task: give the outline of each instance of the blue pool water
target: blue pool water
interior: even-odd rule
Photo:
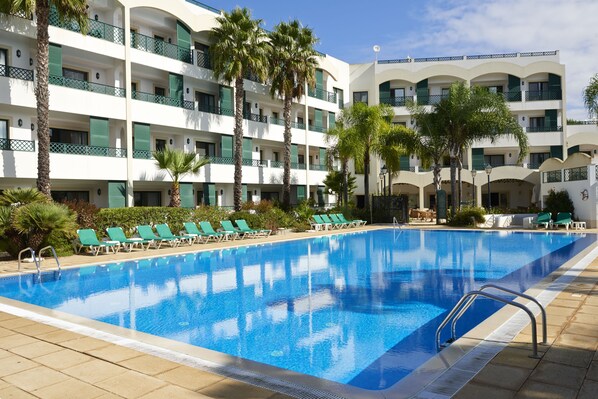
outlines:
[[[463,293],[491,281],[522,292],[596,240],[595,235],[503,232],[379,230],[268,244],[66,270],[60,280],[37,283],[31,275],[0,279],[0,294],[6,297],[171,339],[310,375],[371,390],[387,389],[436,354],[434,335],[437,326]],[[459,334],[472,328],[500,307],[494,303],[480,299],[459,323]]]

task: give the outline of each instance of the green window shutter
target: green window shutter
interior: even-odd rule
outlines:
[[[62,76],[62,46],[50,43],[49,48],[49,75]]]
[[[386,81],[388,82],[381,83],[379,86],[379,103],[383,104],[385,103],[389,103],[390,97],[390,81]]]
[[[556,130],[557,126],[557,110],[545,110],[545,127],[549,127],[555,130]]]
[[[522,101],[521,94],[521,80],[519,77],[512,75],[508,75],[508,92],[507,101]]]
[[[228,158],[232,158],[233,156],[233,138],[232,136],[228,136],[222,135],[221,138],[221,157]]]
[[[223,115],[232,116],[234,115],[233,96],[233,88],[231,87],[221,85],[219,88],[219,99],[220,113]]]
[[[485,168],[484,157],[484,148],[472,148],[472,168],[475,170],[482,170]]]
[[[323,76],[323,70],[319,69],[316,69],[315,74],[316,85],[316,89],[324,89]]]
[[[169,73],[169,90],[170,98],[177,99],[183,101],[183,76],[177,74]]]
[[[212,206],[216,205],[216,193],[215,184],[213,183],[204,183],[203,186],[204,204],[207,205],[212,205]]]
[[[335,128],[336,124],[336,117],[335,113],[331,112],[328,112],[328,129],[332,129]]]
[[[417,100],[418,104],[426,105],[429,101],[428,80],[429,79],[424,79],[423,81],[417,82],[416,87]]]
[[[243,202],[247,202],[249,201],[248,196],[248,191],[247,186],[246,184],[242,184],[242,200]]]
[[[242,145],[243,151],[242,158],[244,159],[251,160],[252,158],[252,139],[250,138],[243,138],[243,147]]]
[[[150,125],[138,123],[134,123],[133,129],[134,131],[134,150],[150,151]]]
[[[323,114],[323,111],[319,109],[314,109],[314,124],[315,128],[321,130],[323,126],[323,122],[322,118]]]
[[[563,159],[563,150],[562,146],[557,146],[559,145],[555,146],[551,146],[550,149],[550,156],[556,158]]]
[[[296,144],[291,144],[291,164],[297,164],[298,162],[298,145]]]
[[[103,147],[109,147],[109,120],[104,118],[90,117],[90,146]]]
[[[120,182],[108,181],[108,208],[120,208],[126,206],[126,182]]]
[[[322,207],[325,206],[324,195],[325,190],[325,186],[318,186],[317,190],[317,194],[318,206]]]
[[[302,185],[298,185],[297,187],[296,185],[297,197],[297,204],[305,200],[306,198],[306,187]]]
[[[409,156],[401,156],[399,159],[399,166],[401,171],[410,171]]]
[[[548,81],[550,93],[550,95],[549,99],[552,100],[561,100],[562,98],[561,77],[558,75],[549,73],[548,76]]]
[[[177,20],[177,45],[180,47],[179,52],[179,60],[189,62],[190,60],[191,37],[189,28],[186,27],[182,22]]]
[[[568,152],[567,150],[568,156],[569,156],[575,153],[579,152],[579,145],[578,145],[568,148]]]
[[[319,157],[320,165],[326,165],[327,163],[327,152],[326,148],[319,148]]]
[[[181,207],[186,208],[194,208],[193,183],[180,183],[179,188],[180,186],[180,191]]]

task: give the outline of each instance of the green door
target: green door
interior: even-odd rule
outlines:
[[[242,159],[245,160],[252,160],[252,154],[253,156],[252,147],[252,139],[250,138],[243,138],[243,147],[242,152],[243,150]]]
[[[150,125],[138,123],[133,123],[134,137],[134,150],[145,151],[150,151]]]
[[[215,184],[213,183],[204,183],[203,185],[204,205],[210,205],[215,206],[216,204],[216,193]]]
[[[108,208],[120,208],[126,206],[126,183],[121,181],[115,182],[111,180],[108,184]]]
[[[386,81],[388,82],[381,83],[379,86],[379,103],[382,104],[390,104],[390,81]]]
[[[220,156],[224,158],[232,158],[233,156],[233,138],[232,136],[228,136],[222,135],[221,138],[221,154]]]
[[[180,183],[179,188],[180,186],[180,191],[181,207],[186,208],[194,208],[193,183]]]
[[[109,120],[104,118],[90,117],[90,146],[101,147],[109,147]]]
[[[190,30],[182,22],[177,20],[177,40],[178,50],[177,59],[189,63],[191,62],[191,50],[190,52],[191,44],[191,39]]]
[[[485,166],[484,159],[484,148],[472,148],[472,166],[473,170],[484,170]]]
[[[429,79],[424,79],[416,84],[417,103],[421,105],[427,105],[429,102],[428,80]]]
[[[49,74],[53,76],[58,76],[58,77],[62,76],[62,46],[50,43],[49,48]]]
[[[233,95],[233,88],[231,87],[221,85],[219,88],[219,98],[220,114],[228,116],[234,116]]]
[[[169,93],[171,98],[176,100],[176,105],[182,108],[183,102],[183,76],[177,74],[169,73]]]
[[[292,168],[294,166],[296,167],[298,163],[298,145],[296,144],[291,144],[291,164]]]

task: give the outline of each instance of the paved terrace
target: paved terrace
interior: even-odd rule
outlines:
[[[102,398],[170,398],[229,398],[284,399],[288,396],[101,340],[0,311],[0,398]],[[531,349],[530,326],[526,327],[510,344],[497,355],[453,397],[462,399],[551,398],[589,399],[598,397],[598,257],[547,307],[549,346],[540,346],[542,359],[530,359]],[[144,257],[235,246],[242,243],[237,241],[220,243],[126,253],[100,255],[96,258],[88,255],[77,255],[60,259],[63,267],[123,260]],[[252,243],[277,241],[314,236],[314,233],[294,233],[286,235],[251,240]],[[0,262],[0,274],[14,274],[17,270],[17,262]],[[439,393],[435,398],[449,398]],[[25,269],[34,269],[33,265],[26,265]],[[53,265],[48,259],[46,265]]]

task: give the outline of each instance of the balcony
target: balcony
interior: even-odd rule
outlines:
[[[304,123],[296,122],[291,122],[291,126],[292,128],[301,129],[305,130],[305,125]]]
[[[301,170],[305,170],[306,168],[306,164],[304,163],[297,163],[291,162],[291,169]],[[270,167],[273,168],[284,168],[284,162],[282,161],[270,161]]]
[[[529,133],[554,132],[562,132],[564,127],[560,126],[528,126],[530,127],[526,127],[526,132]]]
[[[234,165],[234,157],[208,157],[211,164]],[[251,159],[242,159],[242,165],[245,166],[259,167],[263,167],[267,166],[267,161],[263,160]]]
[[[78,155],[101,156],[106,157],[125,158],[127,153],[126,148],[116,148],[92,146],[76,144],[55,142],[50,142],[50,152],[55,153]]]
[[[0,138],[0,150],[11,151],[16,151],[35,152],[35,145],[34,141],[9,139],[5,138]]]
[[[522,92],[520,91],[509,91],[505,92],[502,92],[503,96],[507,102],[521,102],[522,100]]]
[[[191,110],[195,110],[195,105],[193,101],[188,101],[181,98],[174,98],[148,93],[141,92],[137,91],[133,91],[132,98],[137,100],[159,104],[161,104]]]
[[[162,40],[143,35],[136,32],[131,32],[131,47],[143,51],[159,55],[187,63],[191,63],[191,50],[174,44],[168,43]]]
[[[283,126],[285,125],[285,123],[284,119],[280,118],[271,117],[270,119],[270,123],[273,124]]]
[[[539,101],[562,100],[562,92],[555,90],[550,90],[546,91],[529,91],[525,92],[525,101]]]
[[[310,131],[313,131],[321,133],[325,133],[327,132],[327,128],[320,126],[310,125],[309,128]]]
[[[269,122],[268,121],[268,117],[264,115],[255,114],[251,113],[244,113],[243,116],[244,119],[256,122],[265,123]]]
[[[138,159],[146,159],[148,160],[153,158],[152,152],[148,150],[134,150],[133,153],[133,158]]]
[[[196,65],[203,68],[208,69],[212,69],[211,59],[208,53],[201,51],[196,51]]]
[[[328,170],[328,166],[324,164],[310,164],[309,167],[310,170],[319,171],[326,171]]]
[[[101,84],[89,82],[81,80],[72,79],[61,76],[53,75],[49,75],[49,83],[55,85],[102,94],[104,94],[119,97],[125,97],[126,89],[122,88],[109,86]]]
[[[5,65],[0,65],[0,76],[3,76],[11,78],[29,81],[33,81],[34,77],[34,73],[33,70],[29,70],[11,66]]]
[[[448,98],[448,94],[442,94],[438,95],[418,95],[417,98],[417,104],[420,105],[432,105],[437,104],[442,100]]]
[[[319,99],[333,103],[337,103],[337,97],[336,93],[330,92],[327,91],[322,89],[316,88],[308,88],[308,96],[310,97]]]
[[[88,29],[87,36],[90,36],[108,41],[120,45],[124,45],[124,29],[103,22],[97,21],[94,19],[88,19]],[[49,18],[49,25],[79,33],[81,32],[79,24],[74,21],[61,21],[55,7],[51,7]]]
[[[407,102],[413,101],[414,97],[412,96],[404,96],[400,97],[380,97],[380,103],[383,104],[387,104],[395,107],[399,107],[406,106]]]

